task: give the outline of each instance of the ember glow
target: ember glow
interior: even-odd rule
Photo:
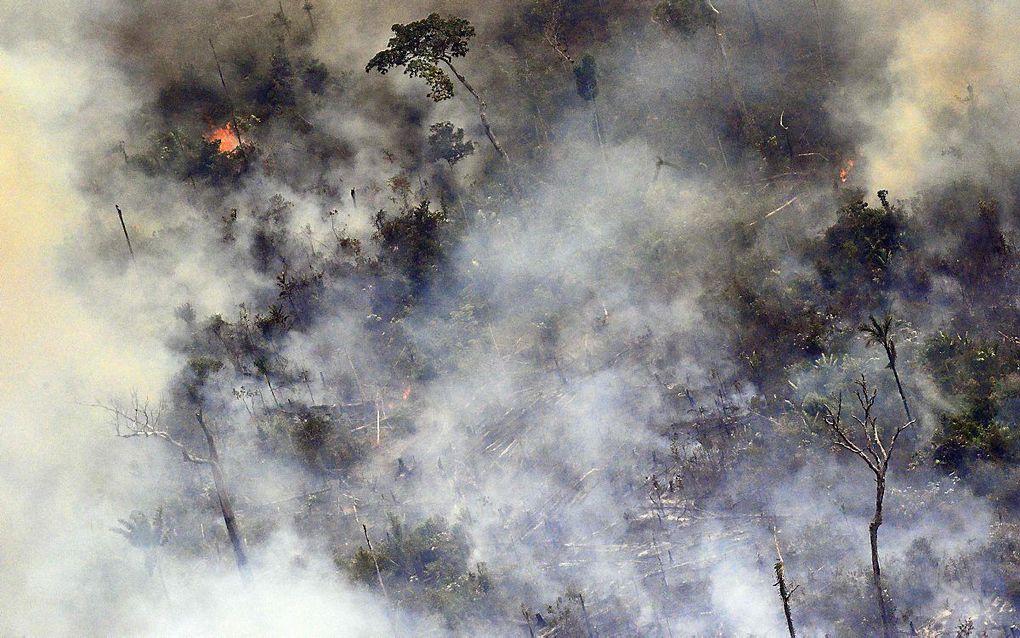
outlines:
[[[844,166],[840,169],[839,174],[840,182],[845,183],[848,181],[849,177],[853,170],[856,162],[852,159],[847,159]]]
[[[240,139],[234,129],[233,124],[228,122],[225,126],[217,128],[206,135],[205,139],[209,142],[219,144],[219,152],[224,153],[228,153],[236,149],[240,144]]]
[[[587,638],[598,636],[1020,636],[1020,375],[1020,304],[1012,303],[1020,270],[1020,116],[1020,0],[950,1],[458,0],[0,1],[0,453],[0,636],[163,635]]]

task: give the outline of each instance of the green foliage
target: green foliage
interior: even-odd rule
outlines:
[[[211,377],[222,369],[223,365],[221,361],[209,356],[196,356],[188,359],[187,364],[180,377],[181,384],[180,388],[190,407],[196,407],[201,404],[205,388]]]
[[[119,519],[120,528],[113,529],[114,532],[125,537],[132,546],[147,550],[157,547],[165,542],[165,534],[162,509],[157,509],[151,521],[142,511],[132,511],[128,519]]]
[[[711,25],[715,14],[704,0],[661,0],[653,11],[653,18],[661,24],[665,25],[683,35],[688,36],[703,28]]]
[[[975,460],[1005,461],[1015,459],[1020,452],[1020,436],[1000,415],[1005,405],[1015,402],[1020,395],[1017,353],[1009,351],[1000,343],[941,332],[928,340],[924,350],[925,363],[933,378],[943,391],[956,398],[959,407],[941,415],[932,442],[934,459],[949,471],[966,472]]]
[[[927,367],[933,378],[944,392],[974,400],[991,396],[995,381],[1002,375],[1007,373],[1015,363],[1007,356],[1002,356],[1002,347],[998,342],[976,339],[969,336],[940,331],[928,339],[924,345],[923,356]]]
[[[956,251],[947,269],[952,272],[967,290],[998,297],[999,291],[996,287],[1002,285],[1005,278],[1016,266],[1016,250],[1003,234],[998,203],[991,201],[981,201],[978,207],[978,213],[971,223],[966,226]]]
[[[364,454],[364,447],[350,434],[350,423],[341,414],[326,406],[316,406],[292,411],[279,411],[260,421],[258,428],[260,444],[263,450],[284,457],[289,457],[298,461],[309,470],[333,475],[348,471]]]
[[[293,321],[279,304],[271,304],[268,309],[266,314],[257,313],[254,322],[264,337],[268,340],[273,340],[284,334],[292,328]]]
[[[1018,440],[1017,434],[1006,425],[982,419],[978,412],[964,412],[944,415],[940,418],[938,429],[933,438],[933,454],[935,461],[952,471],[967,471],[970,462],[980,459],[999,462],[1015,460],[1017,451]]]
[[[565,596],[558,597],[553,604],[546,606],[544,612],[535,616],[536,621],[542,630],[556,636],[562,636],[572,638],[583,638],[589,635],[585,623],[576,592],[569,589]]]
[[[463,529],[456,525],[451,527],[443,517],[433,516],[409,528],[395,516],[390,515],[388,531],[384,539],[373,539],[373,551],[360,546],[348,563],[350,572],[354,578],[371,585],[377,584],[376,563],[389,591],[411,606],[442,612],[450,622],[480,613],[480,602],[494,593],[494,581],[483,563],[472,568],[468,564],[470,548]]]
[[[580,63],[573,69],[576,85],[578,95],[587,101],[594,101],[598,94],[597,65],[594,57],[590,54],[585,54],[582,58]]]
[[[832,305],[849,314],[857,312],[861,306],[876,306],[881,295],[890,286],[892,279],[890,268],[893,258],[908,246],[906,221],[898,211],[872,208],[862,201],[844,207],[838,212],[836,223],[827,229],[817,250],[816,266],[823,286],[833,294]]]
[[[188,366],[198,382],[204,382],[212,374],[219,371],[223,366],[222,362],[211,357],[200,356],[188,360]]]
[[[878,345],[882,345],[886,352],[889,360],[888,367],[893,368],[896,362],[897,357],[895,345],[895,341],[892,335],[892,329],[894,320],[892,316],[888,315],[880,322],[873,316],[869,316],[869,322],[861,324],[858,329],[866,335],[866,346]]]
[[[825,351],[833,325],[832,317],[812,300],[813,288],[804,288],[798,280],[784,280],[774,260],[756,249],[741,253],[731,272],[725,273],[717,299],[711,305],[727,309],[715,319],[722,325],[729,326],[734,353],[752,379],[763,392],[778,393],[786,387],[785,372],[788,366],[801,361],[815,359]]]
[[[475,34],[475,29],[467,20],[452,17],[444,18],[435,12],[424,19],[403,25],[397,24],[392,26],[393,36],[389,41],[386,49],[376,54],[366,66],[366,73],[376,69],[382,75],[394,68],[403,67],[405,75],[423,78],[430,88],[429,97],[437,102],[453,97],[454,91],[452,80],[438,65],[442,63],[450,65],[453,59],[465,56],[468,51],[468,42]]]
[[[437,271],[438,266],[445,256],[443,229],[449,221],[444,209],[432,210],[429,201],[425,200],[415,207],[408,209],[397,217],[387,217],[382,210],[376,215],[375,222],[376,232],[375,236],[381,247],[381,258],[392,265],[408,279],[412,287],[416,290],[424,286]]]
[[[465,131],[461,128],[455,128],[451,122],[447,121],[434,124],[430,126],[428,140],[429,146],[428,159],[432,161],[446,160],[451,166],[475,151],[474,142],[464,140]]]

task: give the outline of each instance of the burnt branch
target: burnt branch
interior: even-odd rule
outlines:
[[[118,406],[96,404],[92,406],[105,410],[113,416],[115,435],[122,438],[145,437],[154,437],[164,440],[180,452],[186,462],[198,464],[212,464],[213,460],[195,453],[163,427],[160,424],[163,405],[151,406],[148,400],[140,401],[137,396],[133,396],[131,409],[126,410]]]

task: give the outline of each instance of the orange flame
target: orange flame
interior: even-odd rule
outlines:
[[[220,153],[228,153],[238,148],[240,144],[240,139],[233,126],[233,124],[228,122],[225,126],[215,129],[206,135],[205,138],[209,143],[218,143]]]
[[[852,159],[847,159],[844,167],[840,169],[839,176],[841,183],[846,183],[848,180],[850,175],[853,170],[856,162]]]
[[[403,390],[402,397],[402,401],[406,401],[410,398],[412,390],[411,386],[409,385]]]

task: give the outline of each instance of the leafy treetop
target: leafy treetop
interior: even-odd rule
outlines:
[[[438,66],[443,63],[452,68],[452,59],[459,57],[464,57],[468,51],[468,42],[475,34],[475,29],[467,20],[453,17],[445,18],[434,12],[426,18],[404,25],[396,24],[391,27],[395,35],[389,41],[386,49],[376,54],[366,66],[366,73],[374,69],[383,74],[396,67],[403,67],[405,75],[423,78],[430,87],[429,97],[437,102],[451,98],[455,94],[451,78]]]

